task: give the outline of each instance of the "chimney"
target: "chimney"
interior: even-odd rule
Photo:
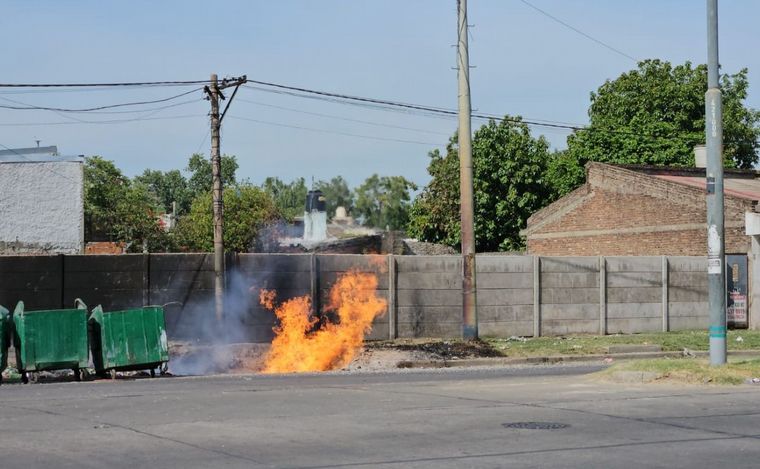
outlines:
[[[697,145],[694,147],[695,167],[700,168],[706,168],[706,156],[707,158],[706,149],[706,145]]]

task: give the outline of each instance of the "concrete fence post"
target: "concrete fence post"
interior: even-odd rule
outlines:
[[[310,255],[310,293],[314,317],[321,318],[319,283],[319,269],[318,260],[316,254],[312,253]]]
[[[540,276],[540,256],[533,256],[533,337],[540,337],[541,333],[541,298],[540,291],[541,287]]]
[[[58,294],[59,302],[58,308],[65,308],[65,264],[66,254],[58,254],[58,261],[59,266],[58,273],[59,277],[57,283],[60,289],[59,296]],[[15,303],[14,305],[8,305],[12,308],[15,307]]]
[[[662,331],[665,332],[669,331],[669,264],[667,256],[662,256]]]
[[[151,305],[150,290],[150,254],[148,253],[142,255],[142,300],[143,306]]]
[[[607,335],[607,314],[606,281],[606,258],[603,256],[599,256],[599,310],[600,308],[599,317],[599,335]]]
[[[397,289],[396,260],[393,254],[388,254],[388,319],[389,339],[393,340],[397,338],[397,310],[396,291]]]

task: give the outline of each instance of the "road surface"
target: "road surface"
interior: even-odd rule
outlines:
[[[579,366],[475,370],[408,371],[382,374],[331,374],[303,376],[224,376],[4,385],[0,389],[0,468],[15,468],[243,468],[276,467],[301,468],[350,467],[408,468],[489,467],[690,467],[760,467],[760,387],[687,387],[605,384],[585,374],[594,368]]]

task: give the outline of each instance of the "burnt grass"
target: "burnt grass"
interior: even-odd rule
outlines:
[[[370,349],[391,349],[404,351],[419,352],[430,354],[433,358],[446,359],[490,357],[502,357],[505,355],[485,341],[480,340],[464,341],[450,341],[438,340],[440,341],[412,342],[371,342],[365,343],[365,348]]]

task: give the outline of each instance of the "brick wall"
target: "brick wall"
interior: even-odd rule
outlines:
[[[589,165],[585,195],[574,207],[565,202],[550,205],[529,219],[526,232],[528,253],[551,256],[622,255],[701,255],[706,252],[705,228],[706,212],[704,190],[660,179],[623,168],[594,163]],[[749,251],[750,240],[744,233],[744,212],[754,210],[755,201],[729,196],[725,198],[726,218],[726,253],[744,253]],[[578,193],[567,197],[578,201]]]

